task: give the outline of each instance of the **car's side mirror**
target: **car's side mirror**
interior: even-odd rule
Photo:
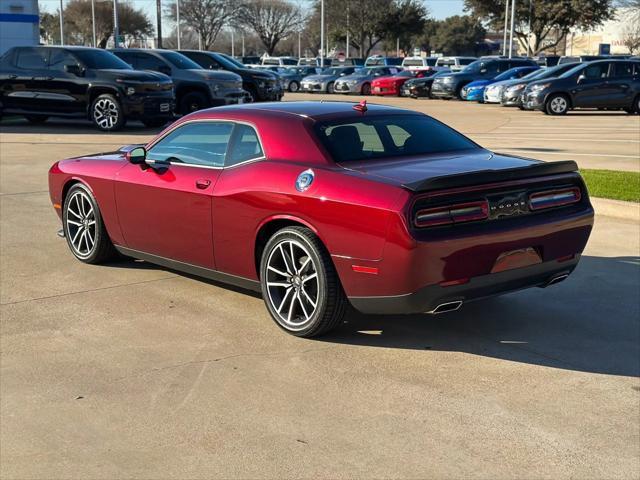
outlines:
[[[78,76],[82,76],[84,73],[84,69],[78,65],[76,64],[69,64],[64,66],[64,71],[71,74]]]
[[[586,82],[587,78],[584,74],[580,74],[577,80],[578,85]]]
[[[126,153],[126,156],[128,161],[133,164],[143,164],[146,162],[147,150],[143,147],[137,147]]]

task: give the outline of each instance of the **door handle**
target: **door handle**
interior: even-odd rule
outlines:
[[[197,188],[200,189],[205,189],[211,185],[211,180],[205,179],[197,179],[195,183]]]

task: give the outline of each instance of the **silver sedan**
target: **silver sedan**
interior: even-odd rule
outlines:
[[[397,67],[381,66],[379,67],[367,67],[356,70],[353,74],[343,77],[335,81],[334,88],[334,92],[346,94],[353,93],[357,93],[368,96],[371,92],[371,82],[375,79],[384,76],[393,75],[399,72],[401,69]]]
[[[357,67],[331,67],[316,75],[311,75],[302,79],[301,84],[301,91],[308,92],[319,92],[334,93],[334,87],[335,81],[341,78],[354,73]]]

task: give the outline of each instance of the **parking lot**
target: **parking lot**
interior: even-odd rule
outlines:
[[[638,478],[640,474],[640,224],[597,214],[594,231],[579,267],[567,281],[547,289],[533,289],[466,305],[461,310],[440,316],[370,317],[352,313],[336,332],[312,341],[283,334],[269,317],[259,296],[143,263],[125,260],[108,266],[89,266],[76,261],[56,233],[60,226],[48,197],[47,169],[57,159],[148,141],[157,132],[134,123],[116,134],[97,133],[90,125],[56,120],[35,127],[20,119],[7,119],[0,134],[0,266],[1,279],[0,436],[0,478],[487,478]],[[575,160],[583,168],[640,171],[640,117],[617,112],[575,112],[558,118],[496,106],[449,101],[371,98],[367,100],[426,111],[492,150],[547,160]],[[285,100],[353,100],[361,97],[287,94]]]

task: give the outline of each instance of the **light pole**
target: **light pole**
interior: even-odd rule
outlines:
[[[180,23],[180,1],[176,0],[176,28],[177,44],[177,48],[180,49],[181,47]]]
[[[60,45],[64,45],[64,37],[63,16],[63,0],[60,0],[60,13],[59,17],[60,29]]]
[[[510,29],[509,50],[509,58],[512,58],[513,46],[513,40],[515,24],[515,8],[516,0],[512,0],[511,11],[511,24]]]
[[[301,58],[301,33],[302,32],[298,31],[298,58]]]
[[[321,32],[320,59],[320,66],[324,68],[324,0],[321,0]]]
[[[92,20],[92,24],[93,44],[93,48],[97,47],[96,32],[96,27],[95,6],[95,0],[91,0]]]
[[[118,48],[118,42],[119,32],[118,21],[117,4],[117,0],[113,0],[113,12],[114,34],[114,48]]]
[[[533,52],[530,45],[531,31],[532,10],[532,0],[529,0],[529,19],[528,24],[527,45],[527,56],[531,56],[531,52],[532,54]]]
[[[349,2],[347,2],[346,22],[347,24],[346,41],[346,45],[345,58],[349,58],[350,42],[349,18]]]
[[[234,37],[234,31],[232,27],[231,29],[231,56],[234,57],[235,57],[235,47],[234,42],[235,44]]]
[[[503,56],[506,56],[507,42],[508,19],[509,4],[509,0],[505,0],[505,16],[504,27],[503,48]]]
[[[245,54],[245,42],[244,31],[242,34],[242,55],[244,58]]]
[[[156,0],[156,17],[157,41],[157,48],[162,49],[162,17],[161,4],[161,0]]]

